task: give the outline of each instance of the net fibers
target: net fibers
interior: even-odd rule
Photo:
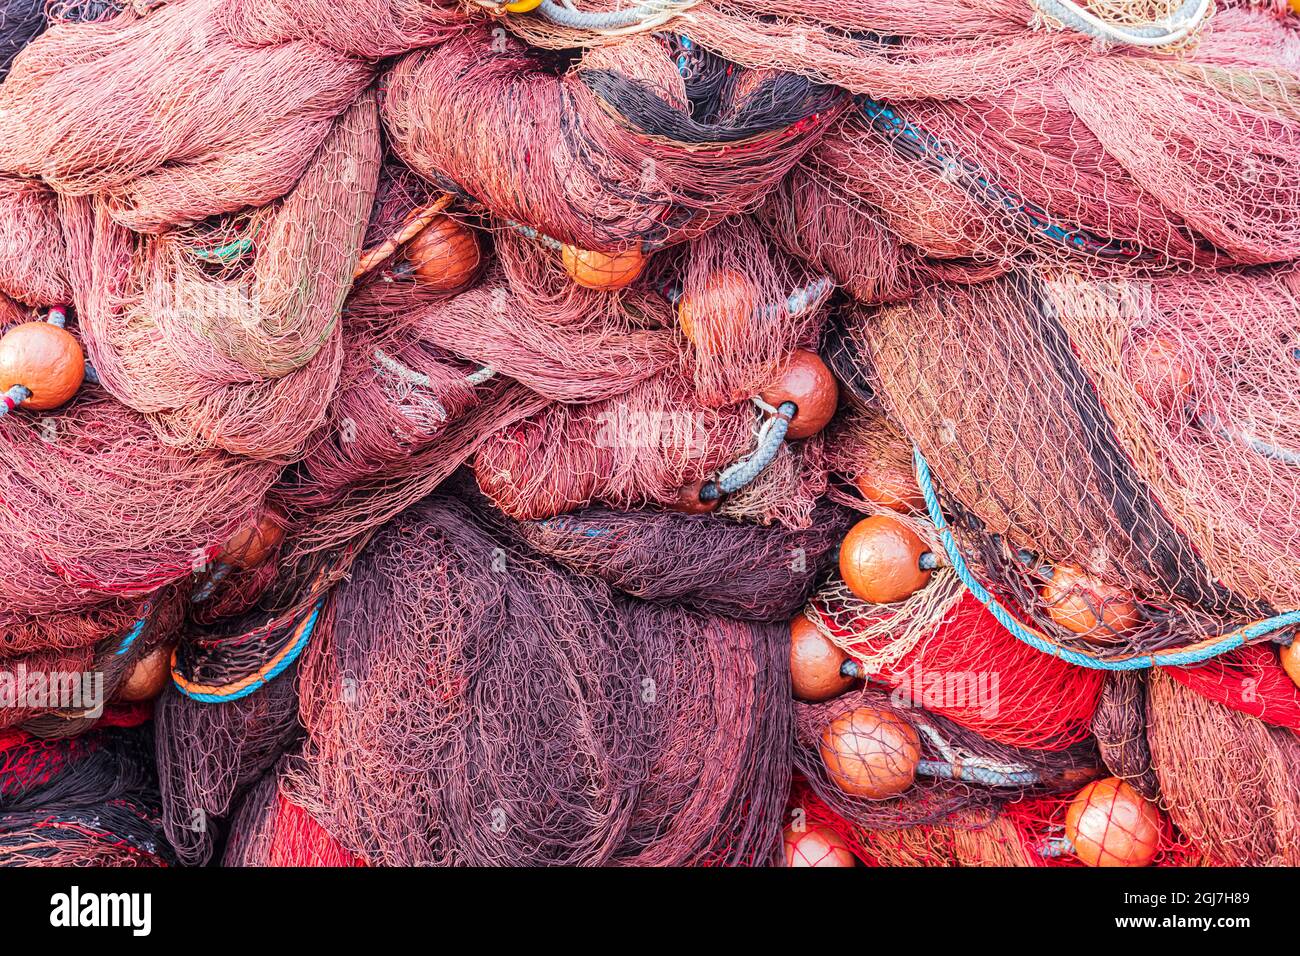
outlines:
[[[1149,746],[1164,805],[1175,824],[1199,850],[1233,866],[1296,866],[1300,856],[1297,816],[1300,811],[1300,741],[1293,730],[1275,727],[1202,696],[1159,670],[1151,675],[1147,713]]]
[[[745,524],[710,515],[690,515],[652,509],[621,512],[595,507],[544,520],[519,523],[516,531],[530,546],[577,573],[599,577],[621,592],[649,601],[678,604],[698,612],[761,621],[786,621],[804,604],[820,574],[835,560],[839,542],[850,525],[848,511],[823,502],[812,516],[811,527],[801,530]]]
[[[602,582],[563,571],[482,522],[463,501],[435,496],[405,513],[379,533],[332,600],[330,619],[305,656],[301,671],[302,717],[309,734],[304,770],[292,773],[286,792],[349,850],[375,864],[741,863],[768,860],[776,847],[788,784],[789,699],[784,627],[752,624],[614,597]]]
[[[43,741],[23,735],[0,736],[0,866],[166,866],[173,860],[160,825],[148,727],[140,730],[109,730],[58,741]]]
[[[413,170],[483,203],[496,217],[525,225],[552,239],[590,249],[652,248],[700,234],[732,212],[751,208],[785,174],[846,101],[839,92],[784,74],[748,94],[737,110],[713,124],[692,117],[684,82],[667,48],[651,36],[632,36],[616,44],[591,50],[567,71],[556,68],[545,53],[529,49],[504,31],[474,28],[430,51],[416,51],[401,59],[385,77],[384,120],[396,151]]]
[[[1033,614],[1044,606],[1032,584],[1050,578],[1041,560],[1075,565],[1137,597],[1139,618],[1130,634],[1104,634],[1099,653],[1178,645],[1297,604],[1294,478],[1295,399],[1300,370],[1287,344],[1294,335],[1296,274],[1290,267],[1242,273],[1199,274],[1154,280],[1088,280],[1071,273],[1018,272],[975,286],[947,285],[921,290],[906,304],[861,311],[848,318],[838,347],[853,355],[888,413],[929,460],[957,524],[973,531],[965,544],[1002,590]],[[1075,639],[1058,627],[1050,632],[1063,643]]]

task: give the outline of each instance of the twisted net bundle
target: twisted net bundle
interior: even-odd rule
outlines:
[[[238,46],[215,22],[219,0],[181,0],[164,4],[142,16],[132,11],[100,24],[57,24],[28,48],[0,90],[0,170],[41,178],[64,196],[98,196],[118,223],[139,231],[161,232],[171,226],[264,204],[284,195],[298,182],[339,115],[351,105],[372,77],[369,65],[304,41],[257,49]]]
[[[194,447],[216,446],[243,455],[281,459],[294,456],[325,415],[324,397],[333,392],[342,355],[339,317],[357,259],[378,172],[379,136],[374,101],[363,95],[339,120],[286,198],[248,214],[157,237],[138,236],[114,223],[108,203],[80,200],[70,203],[67,217],[78,306],[90,356],[106,389],[125,403],[148,414],[161,436],[172,445]]]
[[[596,506],[548,519],[518,523],[517,532],[531,547],[577,573],[597,576],[618,590],[643,600],[681,605],[699,612],[751,620],[786,621],[804,604],[818,577],[835,557],[838,544],[849,525],[847,512],[823,501],[807,529],[790,529],[778,524],[766,527],[730,521],[713,515],[689,515],[651,509],[620,512]]]
[[[40,183],[0,173],[0,292],[29,306],[46,306],[66,304],[72,301],[72,292],[67,275],[65,242],[58,214],[57,195]]]
[[[432,51],[416,51],[399,60],[385,78],[384,120],[398,155],[417,172],[480,201],[497,217],[524,224],[555,240],[590,249],[652,248],[701,234],[730,213],[752,207],[788,171],[845,100],[838,92],[783,74],[752,93],[733,114],[712,124],[692,117],[683,80],[667,49],[651,36],[633,36],[611,46],[591,50],[568,71],[557,71],[544,53],[527,48],[505,32],[473,27]]]

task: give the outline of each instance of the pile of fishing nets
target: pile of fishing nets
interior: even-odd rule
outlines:
[[[1277,0],[867,0],[852,7],[787,0],[143,0],[88,3],[0,1],[0,864],[21,865],[1191,866],[1300,864],[1300,300],[1300,8]]]

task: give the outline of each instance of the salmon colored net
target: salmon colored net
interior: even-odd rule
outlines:
[[[1300,575],[1300,272],[1300,22],[1281,0],[949,0],[831,4],[823,0],[546,0],[527,10],[445,0],[153,0],[37,3],[0,1],[0,828],[0,863],[308,865],[1164,865],[1295,863]]]

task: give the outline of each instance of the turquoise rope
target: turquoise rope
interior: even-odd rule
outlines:
[[[1245,645],[1255,639],[1300,623],[1300,610],[1290,611],[1251,625],[1233,634],[1220,644],[1162,655],[1146,655],[1118,661],[1106,661],[1076,650],[1057,646],[1030,632],[993,597],[974,576],[964,560],[939,505],[928,463],[918,447],[914,445],[913,454],[914,467],[930,519],[939,534],[953,570],[965,586],[1013,636],[1039,650],[1081,667],[1111,671],[1133,671],[1158,666],[1187,666],[1197,664]]]
[[[196,257],[206,261],[219,261],[226,264],[236,261],[248,252],[253,247],[253,240],[249,237],[242,237],[224,245],[210,249],[196,248],[191,248],[190,252]]]
[[[123,639],[114,656],[120,656],[126,653],[143,632],[146,625],[148,609],[141,617]]]
[[[261,678],[238,691],[228,694],[208,694],[189,692],[173,679],[173,684],[181,694],[201,703],[225,703],[237,700],[250,695],[277,677],[296,660],[311,638],[324,602],[323,597],[315,605],[300,636],[290,651],[274,668]]]

